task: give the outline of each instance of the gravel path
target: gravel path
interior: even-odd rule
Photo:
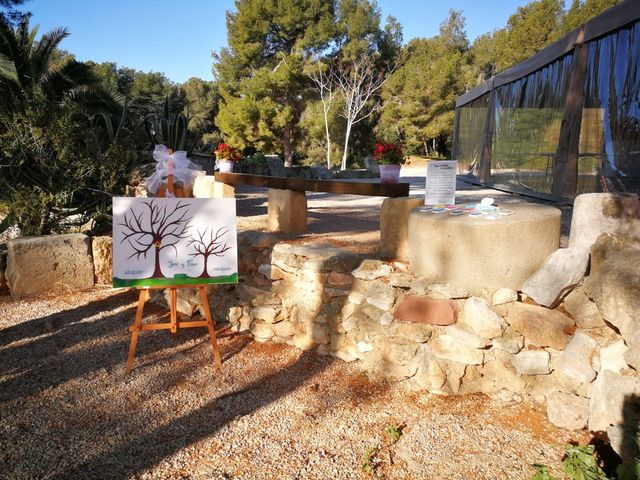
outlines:
[[[358,366],[283,345],[256,343],[246,336],[221,332],[220,345],[224,363],[220,372],[214,368],[207,338],[199,329],[185,330],[174,336],[164,331],[142,333],[132,375],[126,377],[123,372],[129,339],[127,328],[135,314],[135,295],[132,291],[93,289],[71,295],[19,301],[0,296],[0,478],[104,479],[109,478],[172,479],[351,479],[374,478],[401,479],[528,479],[533,474],[532,463],[547,463],[557,473],[566,441],[587,441],[584,434],[561,431],[547,422],[543,408],[534,404],[501,402],[481,396],[443,398],[408,390],[403,383],[389,383],[358,371]],[[146,306],[149,322],[162,312],[155,306]],[[397,442],[386,432],[391,426],[403,433]]]

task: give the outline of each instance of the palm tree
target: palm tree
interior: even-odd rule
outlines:
[[[59,102],[70,96],[81,95],[98,82],[86,64],[70,59],[56,62],[57,47],[64,38],[68,36],[68,31],[64,28],[56,29],[43,35],[36,41],[38,27],[30,28],[28,15],[14,27],[6,22],[0,20],[0,103],[4,106],[10,106],[12,102],[32,96],[35,92],[43,94],[48,101]]]

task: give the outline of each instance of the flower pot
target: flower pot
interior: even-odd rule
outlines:
[[[379,165],[381,183],[399,183],[401,165]]]
[[[222,160],[220,160],[216,163],[218,163],[218,168],[219,172],[224,173],[231,173],[233,172],[234,164],[235,162],[226,161]]]

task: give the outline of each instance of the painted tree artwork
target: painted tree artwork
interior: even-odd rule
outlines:
[[[150,286],[165,286],[228,283],[238,283],[235,199],[131,198],[113,198],[113,287]]]

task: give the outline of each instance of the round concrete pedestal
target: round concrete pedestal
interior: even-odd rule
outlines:
[[[508,287],[518,291],[526,279],[540,268],[548,256],[559,247],[561,220],[561,210],[548,206],[520,202],[500,204],[501,209],[514,211],[515,215],[503,216],[495,220],[489,220],[483,217],[453,216],[447,212],[436,214],[415,209],[410,212],[408,229],[409,257],[413,272],[435,283],[446,283],[471,289]]]

